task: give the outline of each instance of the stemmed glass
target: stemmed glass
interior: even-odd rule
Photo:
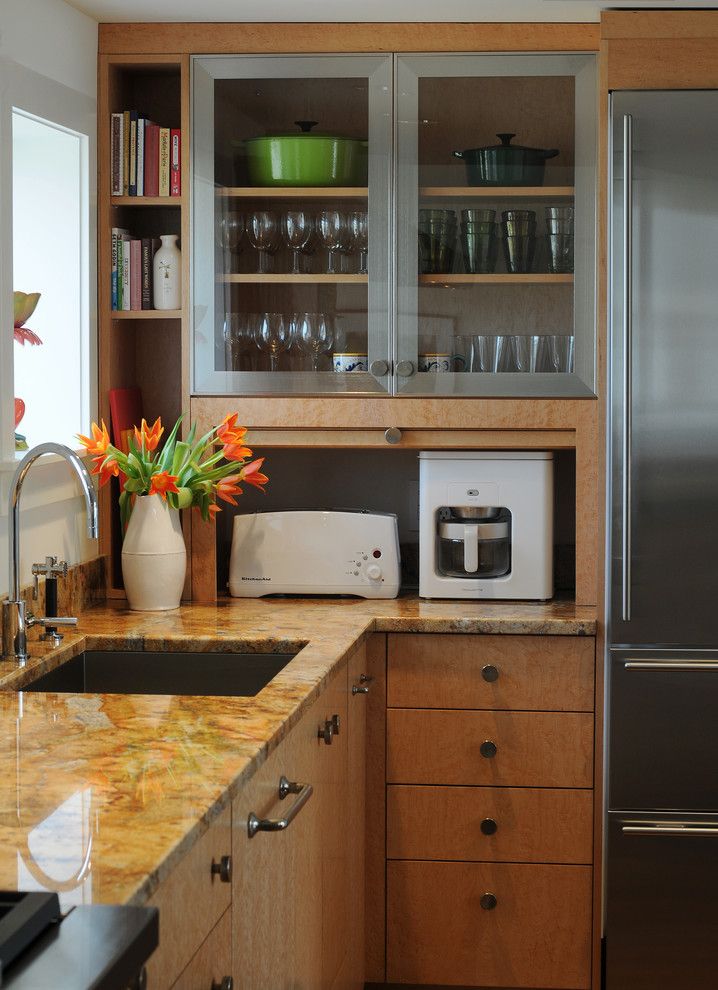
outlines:
[[[261,313],[255,331],[257,344],[260,349],[268,352],[270,361],[270,371],[278,371],[278,361],[280,354],[287,350],[292,340],[293,327],[291,322],[286,320],[282,313]]]
[[[259,253],[259,274],[265,274],[271,271],[270,257],[278,248],[278,225],[276,215],[269,211],[256,211],[249,214],[246,227],[248,238],[251,244]]]
[[[310,355],[314,372],[318,372],[320,356],[328,352],[332,346],[334,335],[330,319],[323,313],[300,312],[293,315],[292,322],[294,335],[301,348]]]
[[[368,220],[366,211],[357,211],[349,214],[348,221],[348,225],[355,248],[359,251],[360,261],[358,270],[359,274],[367,274]]]
[[[245,217],[241,212],[229,211],[221,214],[218,221],[216,231],[216,239],[219,246],[230,255],[241,252],[241,243],[245,229]]]
[[[318,214],[316,223],[318,236],[321,243],[328,251],[328,257],[327,274],[336,274],[334,263],[334,253],[341,248],[346,223],[343,214],[337,210],[324,210]]]
[[[281,217],[281,233],[285,243],[293,252],[292,274],[301,274],[300,255],[307,246],[313,233],[313,224],[311,216],[306,211],[287,211]]]

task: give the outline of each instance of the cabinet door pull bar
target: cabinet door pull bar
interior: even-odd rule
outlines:
[[[279,783],[279,798],[283,799],[289,794],[297,794],[296,798],[284,817],[277,819],[259,819],[253,812],[249,814],[247,822],[247,830],[249,838],[253,838],[260,831],[274,832],[286,830],[312,796],[313,792],[313,785],[291,782],[283,775]]]
[[[718,838],[718,825],[699,824],[693,825],[687,825],[669,822],[652,824],[636,822],[632,824],[622,824],[622,830],[623,834],[644,835],[693,836],[700,836]]]
[[[626,660],[623,667],[628,670],[671,671],[718,671],[718,661],[710,661],[682,660],[678,659],[669,661],[651,660]]]

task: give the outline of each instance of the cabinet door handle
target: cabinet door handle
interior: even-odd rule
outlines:
[[[387,443],[392,444],[400,443],[402,436],[401,430],[397,427],[390,427],[385,430],[384,436]]]
[[[497,745],[492,740],[485,740],[480,747],[480,752],[483,757],[489,759],[494,757],[497,752]]]
[[[496,821],[491,818],[486,818],[481,821],[480,828],[482,834],[489,836],[493,835],[497,832],[498,826]]]
[[[362,673],[359,678],[359,685],[352,685],[352,695],[363,694],[369,694],[369,686],[373,681],[375,677]]]
[[[494,893],[486,892],[480,897],[480,904],[481,908],[488,911],[496,908],[498,902]]]
[[[313,788],[311,784],[304,784],[296,782],[291,782],[283,775],[280,779],[278,793],[281,801],[289,794],[297,794],[296,799],[290,807],[284,817],[277,819],[260,819],[252,812],[248,815],[247,826],[248,838],[253,838],[258,832],[263,831],[273,832],[286,830],[312,796]]]
[[[232,879],[232,858],[229,854],[221,857],[219,862],[217,864],[213,858],[211,866],[211,876],[218,875],[222,883],[230,883]]]
[[[341,722],[339,714],[333,714],[331,718],[331,724],[334,736],[338,736],[340,734],[340,730]]]
[[[326,719],[323,726],[320,725],[318,729],[318,739],[323,740],[326,745],[331,745],[334,732],[334,727],[331,720]]]
[[[396,367],[396,371],[399,377],[403,377],[407,378],[413,376],[415,369],[413,362],[408,360],[398,361]]]
[[[495,682],[499,677],[499,671],[497,667],[493,665],[485,665],[482,669],[482,678],[488,683]]]
[[[211,990],[233,990],[234,986],[233,979],[231,976],[226,976],[219,982],[213,980],[211,986]]]
[[[718,662],[712,661],[688,660],[681,660],[679,659],[667,661],[657,660],[629,660],[624,661],[624,669],[629,670],[670,671],[718,671]]]
[[[370,368],[370,372],[374,377],[379,378],[383,377],[389,374],[390,367],[388,362],[384,360],[375,360],[371,362]]]
[[[641,835],[693,836],[718,838],[718,826],[702,823],[697,823],[693,825],[671,822],[634,822],[622,824],[622,832],[626,834]]]
[[[623,120],[624,149],[623,154],[623,301],[623,391],[622,402],[623,412],[622,435],[622,542],[621,550],[622,584],[622,621],[631,621],[632,555],[632,335],[633,270],[632,265],[633,230],[632,226],[633,198],[632,182],[633,176],[632,115],[625,114]]]

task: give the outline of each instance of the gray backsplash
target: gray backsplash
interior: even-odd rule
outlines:
[[[403,450],[336,450],[323,448],[312,450],[274,450],[267,453],[264,468],[270,479],[264,495],[246,485],[237,509],[221,502],[223,511],[217,516],[218,566],[218,588],[221,593],[227,587],[233,512],[271,511],[293,509],[359,509],[397,513],[402,556],[402,590],[416,590],[418,586],[418,452]],[[575,456],[571,450],[555,453],[555,580],[557,592],[570,593],[575,586]]]

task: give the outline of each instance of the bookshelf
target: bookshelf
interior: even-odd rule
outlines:
[[[183,146],[189,138],[189,56],[163,54],[159,55],[100,55],[99,63],[98,116],[99,183],[98,188],[98,341],[99,383],[98,414],[110,426],[109,389],[138,386],[142,392],[144,416],[150,421],[159,416],[169,429],[180,414],[189,412],[188,303],[189,275],[188,148],[182,147],[181,166],[182,196],[111,196],[111,113],[133,108],[166,127],[182,129]],[[182,251],[182,307],[178,310],[111,310],[111,232],[113,227],[128,228],[137,239],[177,233]],[[108,485],[101,493],[101,551],[109,556],[108,597],[124,597],[121,572],[121,536],[116,488]],[[185,534],[189,552],[191,539],[187,526]]]

